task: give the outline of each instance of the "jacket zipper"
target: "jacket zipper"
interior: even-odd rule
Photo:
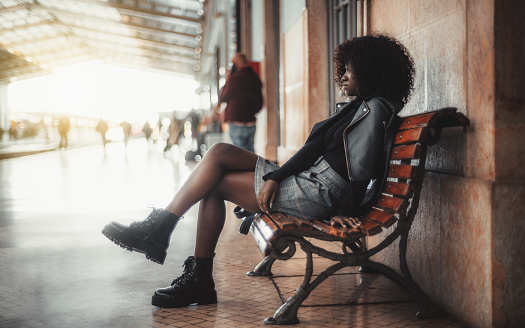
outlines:
[[[367,114],[368,116],[369,111],[368,107],[364,101],[363,103],[367,109],[366,113],[361,116],[355,121],[351,123],[344,129],[343,134],[343,139],[345,155],[345,159],[347,166],[347,171],[349,179],[349,181],[352,181],[352,179],[350,175],[350,168],[348,160],[347,148],[346,143],[346,139],[345,137],[347,129],[353,125],[354,125],[364,118]]]

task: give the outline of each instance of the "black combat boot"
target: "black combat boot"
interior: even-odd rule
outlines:
[[[116,244],[128,250],[140,252],[145,254],[146,258],[156,263],[163,264],[167,253],[166,251],[169,246],[170,237],[174,229],[180,218],[165,209],[154,209],[151,213],[145,220],[131,223],[129,226],[126,226],[114,221],[108,224],[103,228],[102,233]]]
[[[217,295],[215,290],[215,286],[212,275],[213,267],[213,258],[195,258],[191,256],[183,263],[184,270],[181,276],[175,279],[169,287],[157,289],[152,298],[152,305],[160,307],[172,308],[183,307],[196,303],[201,305],[217,303]]]

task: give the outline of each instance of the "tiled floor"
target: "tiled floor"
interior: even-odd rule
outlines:
[[[252,238],[238,233],[239,220],[232,217],[228,218],[215,258],[214,275],[219,298],[219,304],[175,309],[163,309],[150,306],[151,296],[155,288],[166,286],[181,273],[183,260],[192,253],[195,230],[196,208],[190,210],[174,232],[166,263],[162,266],[146,260],[142,254],[126,252],[103,237],[100,230],[108,220],[115,219],[125,223],[144,218],[148,213],[147,205],[154,202],[160,207],[168,201],[179,184],[192,169],[179,159],[176,150],[167,156],[138,142],[130,144],[126,152],[120,144],[109,145],[105,153],[97,147],[87,147],[0,161],[0,328],[37,327],[264,327],[263,319],[272,315],[286,297],[290,296],[302,280],[304,257],[299,249],[297,257],[285,262],[277,261],[273,267],[274,278],[245,276],[262,258]],[[465,327],[452,317],[422,320],[416,318],[417,305],[409,294],[390,281],[377,274],[361,275],[354,269],[347,269],[329,278],[314,291],[299,310],[300,327]],[[313,265],[317,274],[327,261],[321,259]]]

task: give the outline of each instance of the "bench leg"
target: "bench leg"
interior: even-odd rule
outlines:
[[[410,273],[406,260],[406,252],[408,235],[408,231],[401,234],[400,245],[399,243],[400,266],[403,277],[391,268],[383,264],[368,260],[361,266],[380,272],[410,292],[416,299],[419,306],[419,310],[416,315],[418,318],[437,318],[449,315],[444,311],[428,297],[428,296],[417,284],[413,279]]]
[[[311,281],[313,274],[313,254],[311,249],[316,247],[302,239],[301,247],[307,255],[305,273],[302,284],[296,289],[294,294],[275,312],[273,316],[264,320],[265,324],[276,325],[286,325],[299,323],[299,320],[297,316],[299,308],[303,302],[314,289],[327,278],[339,270],[349,265],[345,263],[337,263],[332,265],[319,274],[313,281]]]
[[[273,275],[271,271],[272,266],[276,259],[275,258],[270,256],[266,256],[254,269],[253,271],[250,271],[246,273],[249,276],[271,276]]]
[[[294,294],[274,313],[273,317],[266,318],[264,321],[265,324],[274,325],[281,325],[296,324],[300,322],[297,316],[298,310],[303,301],[308,297],[309,293],[299,286],[296,290]]]
[[[415,296],[418,301],[419,306],[419,310],[416,315],[419,318],[437,318],[449,315],[430,299],[426,293],[424,293],[413,279],[409,270],[406,260],[406,252],[408,240],[408,231],[407,231],[403,233],[402,232],[399,246],[400,258],[400,265],[401,271],[408,285],[407,289]]]

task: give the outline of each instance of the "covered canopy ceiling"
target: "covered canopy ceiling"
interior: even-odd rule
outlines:
[[[92,60],[101,60],[106,63],[122,65],[134,68],[151,69],[194,75],[200,68],[200,59],[202,34],[203,0],[0,0],[0,80],[9,81],[28,78],[51,73],[54,68]]]

